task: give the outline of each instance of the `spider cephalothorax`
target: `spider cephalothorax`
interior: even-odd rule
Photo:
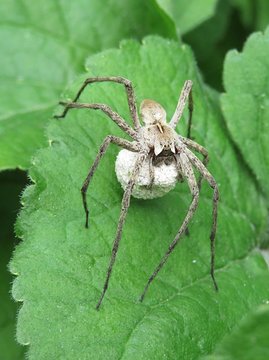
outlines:
[[[198,205],[201,181],[204,178],[214,190],[213,199],[213,220],[210,238],[211,242],[211,276],[216,290],[218,289],[214,274],[215,239],[217,220],[217,207],[219,196],[218,186],[214,178],[206,168],[208,161],[208,154],[206,149],[197,143],[190,139],[191,122],[193,106],[192,99],[192,81],[187,80],[184,85],[174,114],[171,120],[167,122],[165,109],[157,102],[147,99],[142,102],[140,109],[141,116],[144,124],[140,123],[132,85],[130,81],[121,77],[97,77],[86,79],[72,102],[59,102],[66,107],[62,114],[54,117],[63,118],[71,108],[82,108],[100,110],[106,114],[126,133],[134,140],[130,141],[111,135],[106,137],[88,174],[81,189],[83,204],[86,215],[86,227],[88,227],[88,220],[89,214],[86,196],[87,189],[94,173],[101,159],[111,142],[125,149],[120,151],[116,161],[116,174],[124,190],[121,211],[105,282],[101,296],[95,308],[99,309],[107,289],[115,260],[131,196],[147,199],[162,196],[173,188],[177,181],[187,181],[192,196],[192,200],[184,220],[167,251],[150,277],[140,298],[142,302],[150,284],[156,276],[181,238],[185,233]],[[133,128],[126,123],[124,119],[107,105],[98,103],[90,104],[76,102],[87,85],[96,82],[106,82],[104,81],[116,82],[124,85],[127,93],[128,102],[134,126]],[[187,99],[189,106],[189,117],[187,138],[180,135],[174,130],[182,115]],[[191,150],[195,151],[203,155],[204,161],[200,160]],[[197,182],[194,172],[194,168],[201,174]]]
[[[140,109],[141,115],[145,126],[141,128],[143,137],[146,144],[150,149],[153,149],[156,156],[160,154],[163,150],[168,151],[175,153],[175,146],[177,139],[177,133],[167,124],[166,119],[166,113],[162,106],[155,101],[146,99],[142,103]]]

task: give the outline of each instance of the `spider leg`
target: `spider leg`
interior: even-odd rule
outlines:
[[[102,293],[96,306],[96,309],[99,310],[101,304],[108,287],[109,282],[113,267],[116,257],[119,245],[122,235],[122,231],[125,221],[127,213],[130,203],[130,199],[133,188],[141,167],[147,155],[145,154],[141,154],[136,161],[129,181],[125,189],[124,194],[122,199],[121,210],[117,228],[116,235],[114,241],[112,250],[112,254],[110,260]]]
[[[190,139],[191,139],[191,134],[192,118],[193,110],[194,106],[193,103],[192,88],[189,93],[188,100],[188,105],[189,115],[188,119],[187,134],[187,138]]]
[[[138,115],[137,108],[135,100],[134,91],[131,81],[122,77],[109,76],[107,77],[95,77],[87,78],[84,82],[80,88],[73,101],[75,103],[76,103],[82,93],[87,86],[93,83],[98,82],[114,82],[119,83],[124,85],[127,95],[128,104],[134,125],[135,130],[138,130],[141,126]],[[66,107],[61,115],[56,118],[64,117],[70,108]]]
[[[218,186],[214,178],[210,173],[205,166],[190,150],[186,148],[184,150],[186,154],[191,162],[198,170],[205,179],[206,179],[210,186],[213,190],[213,202],[212,219],[213,217],[211,232],[210,236],[211,252],[211,275],[214,285],[216,291],[218,290],[218,286],[214,276],[215,262],[215,239],[217,222],[218,210],[219,193]]]
[[[209,157],[208,152],[204,147],[192,140],[181,136],[179,134],[179,139],[186,145],[192,149],[202,154],[203,158],[202,164],[203,163],[206,168],[207,166],[209,161]],[[198,182],[198,186],[200,190],[201,188],[201,184],[203,177],[201,173]]]
[[[183,182],[184,180],[182,169],[181,162],[180,164],[179,157],[176,155],[174,155],[174,157],[176,165],[177,172],[178,174],[177,179],[179,182]],[[186,236],[189,236],[190,234],[189,229],[187,226],[185,233]]]
[[[194,150],[195,150],[200,153],[205,157],[208,157],[208,151],[201,145],[191,139],[183,137],[184,136],[179,135],[179,139],[186,145]]]
[[[93,164],[90,169],[81,189],[83,204],[86,216],[86,218],[85,227],[88,228],[89,211],[88,209],[86,195],[89,184],[97,168],[102,157],[104,156],[107,149],[110,143],[113,143],[126,149],[134,152],[138,152],[139,148],[137,144],[128,141],[115,136],[108,135],[105,139],[100,147],[97,155]]]
[[[135,139],[138,139],[137,134],[135,130],[131,128],[119,114],[111,109],[108,105],[95,103],[91,104],[86,103],[66,102],[62,101],[58,103],[65,106],[65,109],[62,115],[55,115],[56,119],[57,118],[65,117],[66,114],[65,110],[68,109],[75,109],[73,108],[82,109],[87,109],[100,110],[106,114],[109,117],[125,132],[130,136]]]
[[[179,182],[183,182],[184,181],[182,167],[178,156],[176,155],[174,155],[175,163],[176,163],[176,167],[178,175],[177,174],[177,179]]]
[[[174,239],[170,245],[167,251],[154,271],[148,280],[148,281],[140,298],[141,303],[142,302],[149,287],[149,286],[163,266],[183,235],[186,231],[191,220],[196,210],[198,205],[199,195],[199,190],[194,174],[191,164],[184,152],[182,152],[178,155],[180,160],[181,164],[182,171],[184,176],[187,180],[192,196],[192,201],[182,224]]]
[[[189,112],[189,116],[188,125],[187,136],[188,138],[191,136],[191,132],[192,114],[193,110],[192,89],[192,84],[193,84],[191,80],[189,80],[185,81],[185,82],[179,98],[177,106],[174,114],[169,124],[174,130],[183,113],[184,108],[188,98],[189,100],[189,106],[188,104]]]

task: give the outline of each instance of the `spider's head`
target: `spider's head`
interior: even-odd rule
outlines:
[[[140,110],[140,111],[144,124],[147,125],[162,124],[166,123],[166,112],[162,106],[158,103],[152,100],[146,99],[141,103]]]
[[[174,130],[166,122],[166,113],[162,106],[158,103],[152,100],[145,99],[142,103],[140,107],[141,116],[145,125],[145,129],[144,136],[149,147],[154,149],[154,152],[156,156],[165,151],[168,153],[175,153],[175,137]]]

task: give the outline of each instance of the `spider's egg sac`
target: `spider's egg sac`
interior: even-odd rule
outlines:
[[[149,159],[146,159],[140,170],[139,174],[137,178],[136,183],[132,192],[132,196],[137,198],[150,199],[160,197],[164,195],[168,192],[174,188],[177,182],[177,172],[176,165],[173,163],[169,165],[162,164],[154,167],[154,180],[153,184],[151,188],[148,187],[150,182]],[[115,169],[118,181],[119,181],[123,189],[125,189],[127,185],[131,175],[134,168],[135,163],[139,153],[132,152],[124,149],[119,152],[116,160]]]

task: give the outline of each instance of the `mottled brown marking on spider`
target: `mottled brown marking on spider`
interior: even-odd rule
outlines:
[[[86,195],[89,184],[101,159],[105,154],[109,144],[113,143],[123,148],[119,153],[116,163],[116,170],[117,176],[124,189],[121,210],[111,256],[102,293],[96,306],[98,310],[107,290],[110,278],[115,261],[131,196],[143,198],[152,198],[164,195],[174,187],[176,182],[186,180],[188,184],[192,198],[191,202],[184,220],[169,247],[150,277],[140,297],[142,302],[149,286],[163,266],[181,238],[186,232],[198,205],[201,182],[204,178],[213,190],[213,198],[212,225],[210,237],[211,251],[211,275],[215,289],[219,290],[214,276],[215,258],[215,240],[217,221],[217,209],[219,194],[217,183],[206,167],[208,162],[208,153],[206,149],[197,143],[190,139],[193,106],[192,95],[192,81],[188,80],[184,83],[175,112],[169,123],[166,119],[166,112],[162,106],[156,102],[148,99],[143,101],[140,108],[141,115],[144,125],[140,124],[132,83],[123,77],[111,77],[96,77],[86,79],[72,102],[60,102],[64,107],[63,113],[54,117],[59,118],[64,118],[70,109],[89,109],[100,110],[110,117],[121,129],[131,137],[133,142],[111,135],[106,136],[92,165],[81,189],[83,204],[86,215],[86,228],[88,228],[89,214]],[[79,98],[87,85],[97,82],[107,82],[105,81],[123,84],[126,90],[128,103],[133,123],[133,128],[117,113],[107,105],[98,103],[78,103]],[[189,115],[187,137],[180,136],[175,130],[176,126],[182,115],[188,100]],[[192,151],[200,153],[204,158],[203,163]],[[201,174],[197,182],[194,172],[194,168]]]

